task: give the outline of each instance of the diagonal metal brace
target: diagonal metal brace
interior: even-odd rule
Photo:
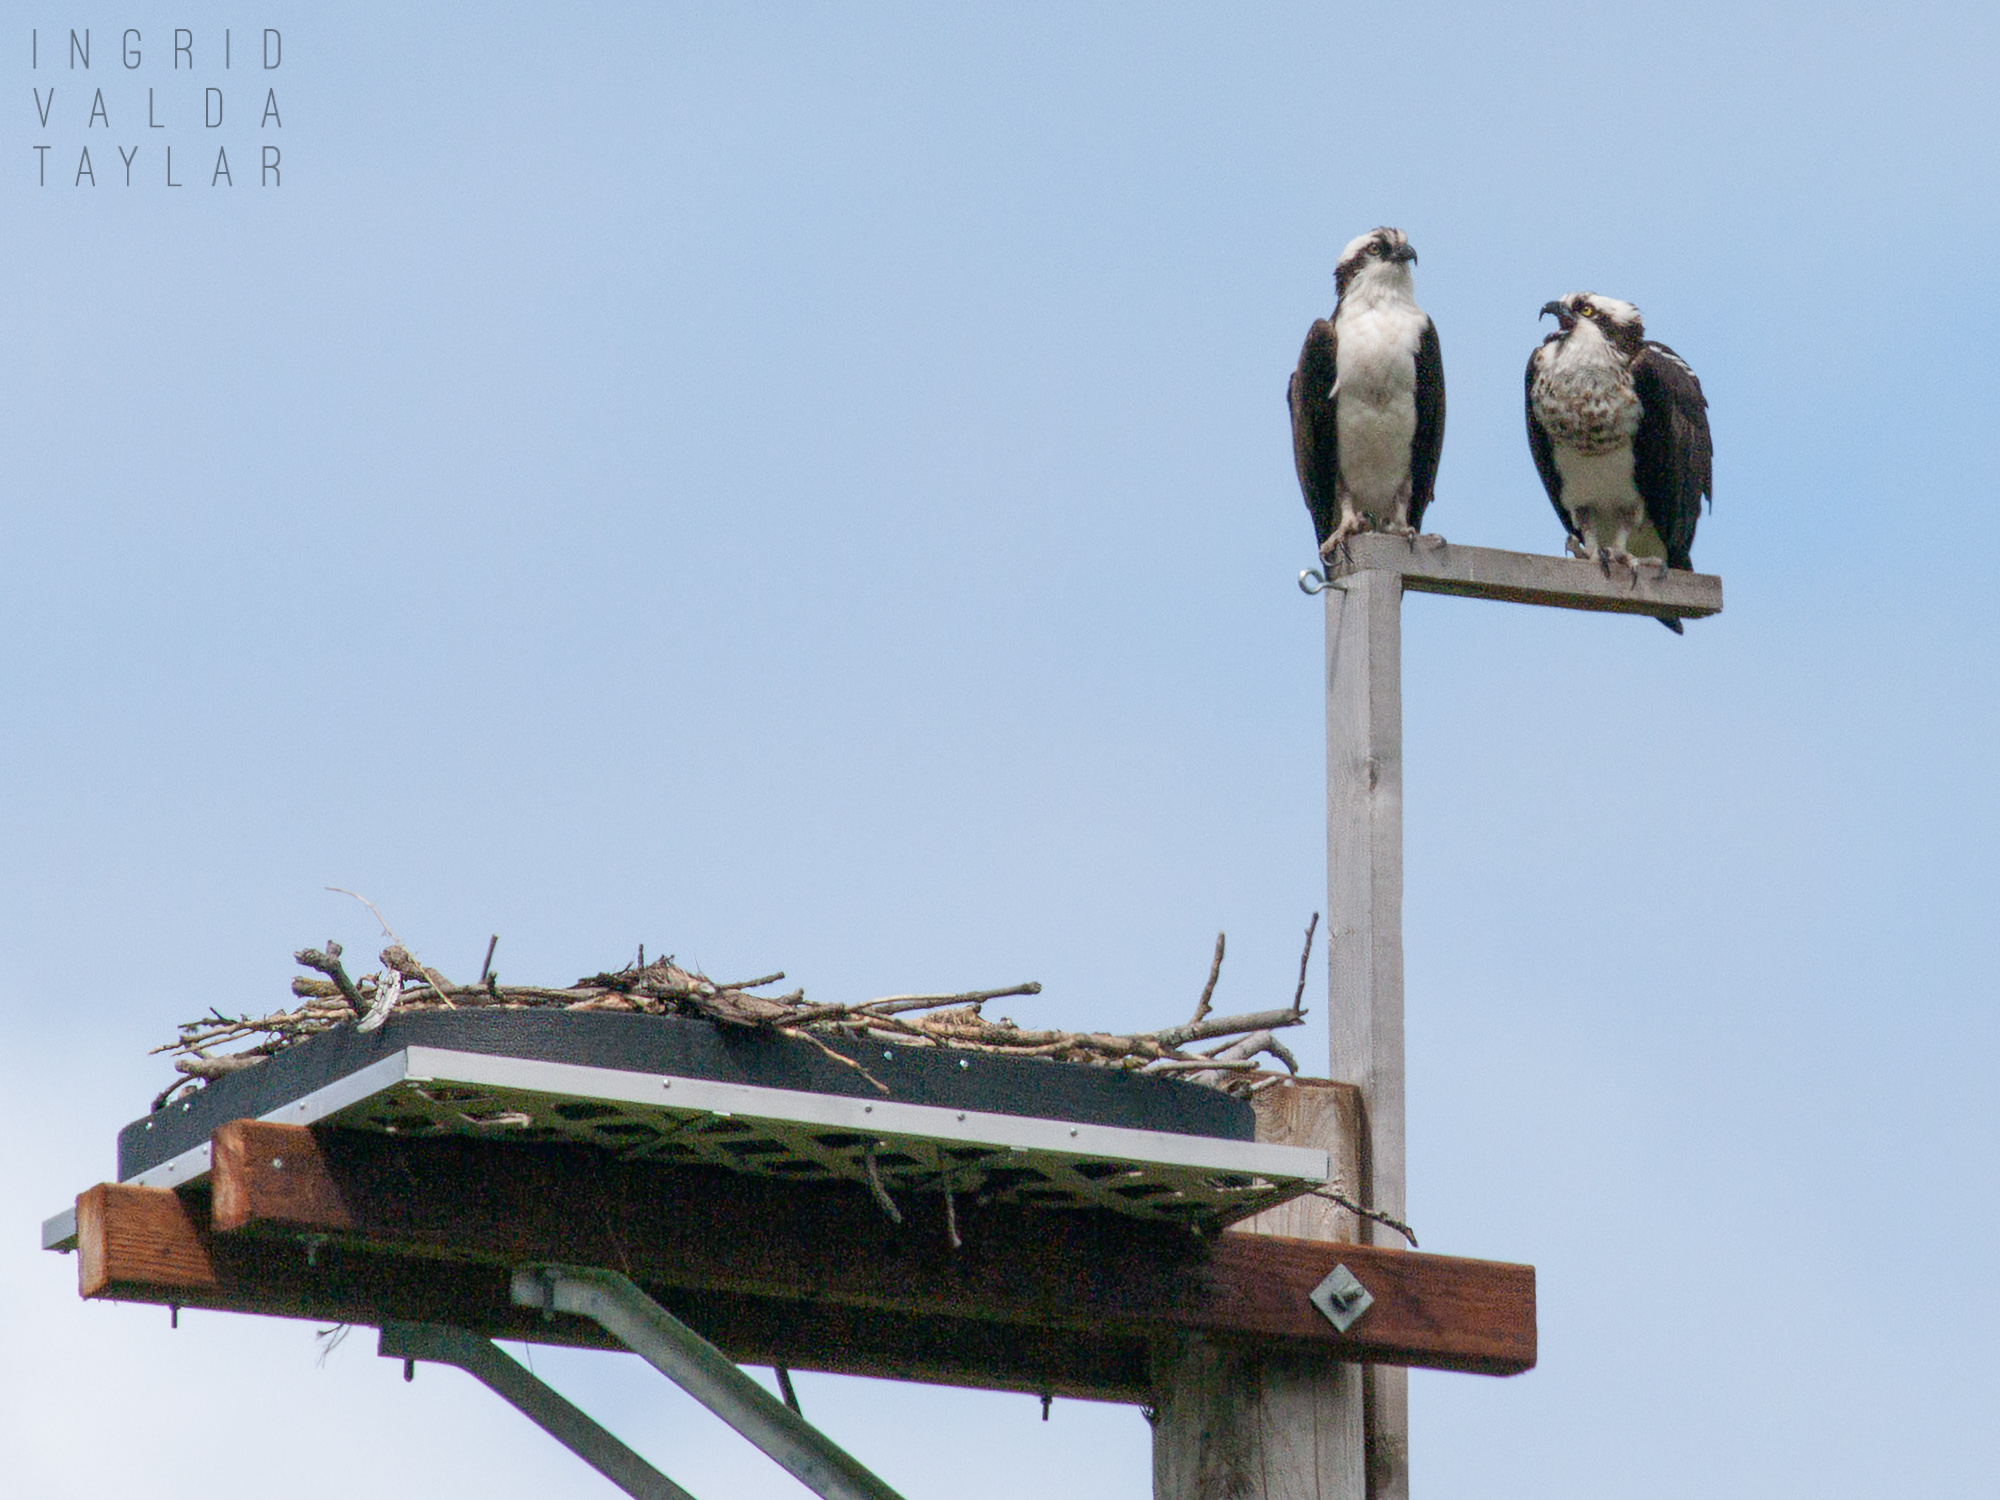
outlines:
[[[656,1368],[824,1500],[902,1500],[896,1492],[737,1367],[721,1351],[658,1304],[627,1277],[609,1270],[560,1266],[538,1266],[515,1271],[511,1295],[516,1305],[589,1317]]]
[[[500,1350],[492,1341],[471,1332],[450,1326],[391,1322],[382,1326],[378,1351],[382,1357],[450,1364],[481,1381],[628,1495],[640,1500],[694,1500],[693,1496],[658,1471],[600,1425]]]

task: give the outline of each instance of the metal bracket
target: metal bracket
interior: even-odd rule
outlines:
[[[624,1275],[603,1269],[538,1265],[515,1271],[511,1294],[516,1305],[589,1317],[669,1378],[824,1500],[902,1500],[892,1489],[750,1377],[717,1348],[662,1307]]]
[[[500,1350],[492,1341],[462,1329],[440,1325],[389,1323],[382,1327],[378,1351],[381,1356],[405,1360],[407,1378],[410,1362],[420,1360],[456,1366],[482,1382],[635,1500],[695,1500],[688,1492],[657,1471],[622,1442]]]
[[[1375,1299],[1353,1273],[1343,1264],[1338,1264],[1309,1295],[1310,1301],[1337,1330],[1344,1333],[1371,1307]]]

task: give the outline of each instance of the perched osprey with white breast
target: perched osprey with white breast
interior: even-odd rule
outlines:
[[[1575,293],[1542,307],[1559,325],[1532,354],[1526,371],[1526,413],[1530,445],[1541,479],[1567,532],[1567,548],[1578,557],[1660,575],[1668,568],[1691,569],[1690,551],[1704,497],[1712,499],[1712,442],[1702,388],[1692,369],[1669,347],[1647,339],[1639,310],[1628,302],[1589,293]],[[1678,620],[1661,621],[1680,633]]]
[[[1361,530],[1379,530],[1414,539],[1432,497],[1444,430],[1445,394],[1439,343],[1433,322],[1415,302],[1410,267],[1418,258],[1402,231],[1385,226],[1356,238],[1345,247],[1335,269],[1337,304],[1332,318],[1313,322],[1288,389],[1297,472],[1323,558]]]

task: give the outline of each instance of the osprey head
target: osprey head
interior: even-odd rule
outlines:
[[[1410,281],[1409,266],[1417,262],[1417,255],[1402,230],[1382,226],[1355,238],[1343,250],[1335,268],[1336,292],[1342,296],[1358,278],[1399,280],[1406,289]]]
[[[1591,326],[1610,343],[1629,352],[1636,352],[1646,336],[1640,310],[1631,303],[1593,293],[1578,292],[1542,305],[1541,316],[1555,316],[1560,330],[1551,337],[1566,338],[1581,326]]]

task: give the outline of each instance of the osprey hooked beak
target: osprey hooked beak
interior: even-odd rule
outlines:
[[[1539,316],[1553,316],[1557,318],[1560,328],[1566,332],[1575,326],[1577,316],[1560,301],[1552,300],[1541,307]]]
[[[1415,264],[1418,260],[1418,254],[1412,246],[1406,242],[1387,254],[1386,258],[1393,262]]]

